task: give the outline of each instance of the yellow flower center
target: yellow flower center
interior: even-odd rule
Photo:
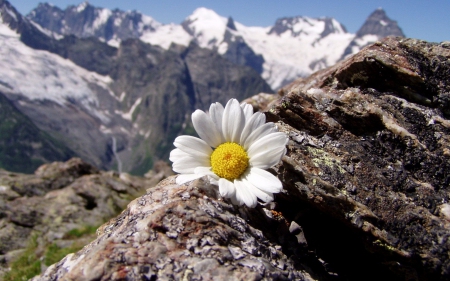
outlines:
[[[245,150],[239,144],[230,142],[226,142],[218,146],[213,152],[210,159],[212,170],[216,175],[222,178],[232,181],[240,177],[244,173],[247,168],[249,164],[249,158]]]

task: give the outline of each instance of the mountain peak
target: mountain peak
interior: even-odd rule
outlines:
[[[356,37],[362,37],[366,35],[376,35],[381,38],[391,35],[405,37],[404,33],[398,25],[396,21],[391,20],[387,15],[385,11],[380,7],[370,14],[361,28],[357,31]]]
[[[197,43],[204,48],[212,48],[222,41],[227,27],[228,19],[219,15],[214,11],[207,8],[202,7],[197,9],[183,21],[182,26],[187,33],[196,38]]]
[[[187,19],[197,18],[206,19],[217,19],[222,18],[221,16],[217,14],[214,10],[206,8],[207,7],[200,7],[196,9],[195,9],[193,13],[189,16],[188,15]]]
[[[231,16],[229,18],[228,16],[227,26],[226,24],[227,28],[228,28],[232,30],[235,30],[236,32],[237,29],[235,25],[234,21]]]
[[[77,6],[75,6],[75,8],[77,12],[81,12],[85,10],[88,6],[91,6],[88,1],[85,1],[81,3]]]

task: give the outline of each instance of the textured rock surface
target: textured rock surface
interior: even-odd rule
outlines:
[[[321,71],[306,79],[299,80],[282,90],[280,100],[272,101],[264,94],[252,99],[263,104],[255,108],[266,108],[268,118],[289,135],[288,153],[272,171],[283,181],[284,189],[272,204],[251,209],[234,207],[217,197],[215,189],[202,179],[180,186],[174,185],[174,178],[167,179],[130,204],[122,214],[100,228],[98,238],[79,252],[68,256],[33,280],[201,280],[279,280],[448,280],[450,276],[450,206],[449,202],[450,166],[450,131],[449,110],[450,44],[431,44],[411,39],[389,38],[364,49],[358,54],[331,68]]]
[[[267,279],[296,280],[312,280],[307,271],[296,268],[295,262],[283,253],[280,246],[272,242],[264,232],[275,234],[270,228],[279,224],[276,220],[267,216],[261,208],[255,209],[237,208],[226,202],[217,199],[217,189],[201,179],[182,186],[175,185],[175,176],[165,180],[146,194],[130,203],[127,209],[115,219],[104,225],[98,230],[99,238],[78,253],[69,255],[56,265],[52,266],[40,277],[33,280],[50,280],[56,277],[69,280],[253,280]]]
[[[306,215],[298,215],[299,208],[295,206],[302,202],[317,219],[325,216],[336,227],[329,233],[314,237],[317,251],[326,261],[340,269],[341,274],[353,275],[360,271],[357,267],[369,270],[379,264],[378,274],[393,274],[400,280],[447,280],[450,276],[449,242],[450,231],[449,227],[450,141],[449,101],[450,85],[450,43],[432,44],[412,39],[390,38],[366,48],[356,55],[333,67],[317,73],[306,79],[299,80],[284,90],[285,96],[270,109],[268,116],[283,123],[282,128],[290,137],[289,152],[278,169],[278,175],[282,180],[289,196],[278,196],[278,202],[286,218],[295,220],[303,227],[307,241],[314,233],[327,226],[314,225],[306,226],[301,220],[311,221]],[[350,253],[351,258],[343,258],[342,251]]]
[[[74,158],[66,162],[56,162],[42,166],[32,175],[19,174],[0,170],[0,273],[8,266],[12,252],[25,248],[33,235],[38,235],[38,244],[43,245],[60,242],[67,244],[67,233],[72,230],[89,226],[98,226],[119,213],[133,199],[145,193],[145,189],[153,186],[168,174],[167,169],[161,166],[153,172],[149,178],[132,177],[126,174],[119,175],[112,172],[102,172],[76,158]]]

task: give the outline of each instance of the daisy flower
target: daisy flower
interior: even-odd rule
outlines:
[[[278,178],[265,170],[270,168],[278,163],[286,152],[287,135],[278,131],[272,122],[266,123],[265,114],[258,112],[254,113],[251,105],[244,103],[240,105],[236,99],[230,99],[224,108],[219,102],[211,104],[209,114],[197,109],[192,115],[193,125],[200,138],[185,135],[177,137],[174,142],[176,148],[170,152],[170,159],[173,163],[173,170],[179,174],[176,180],[178,185],[207,175],[212,184],[218,185],[220,196],[230,198],[233,204],[240,205],[244,204],[251,208],[257,205],[257,197],[264,202],[271,202],[274,198],[273,194],[282,191],[282,184]]]

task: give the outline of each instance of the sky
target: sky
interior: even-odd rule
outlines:
[[[162,24],[175,23],[180,23],[198,7],[205,7],[213,10],[220,15],[226,17],[230,16],[236,21],[247,26],[260,26],[264,27],[273,25],[277,18],[297,16],[322,17],[333,17],[346,27],[348,32],[355,33],[362,25],[367,17],[376,9],[380,7],[386,11],[388,17],[397,21],[406,36],[433,42],[450,41],[450,0],[258,0],[177,0],[137,0],[133,1],[113,0],[90,0],[89,3],[94,6],[111,9],[136,10],[153,18]],[[83,0],[8,0],[21,14],[26,15],[37,6],[39,2],[48,2],[63,9],[70,5],[79,5]]]

